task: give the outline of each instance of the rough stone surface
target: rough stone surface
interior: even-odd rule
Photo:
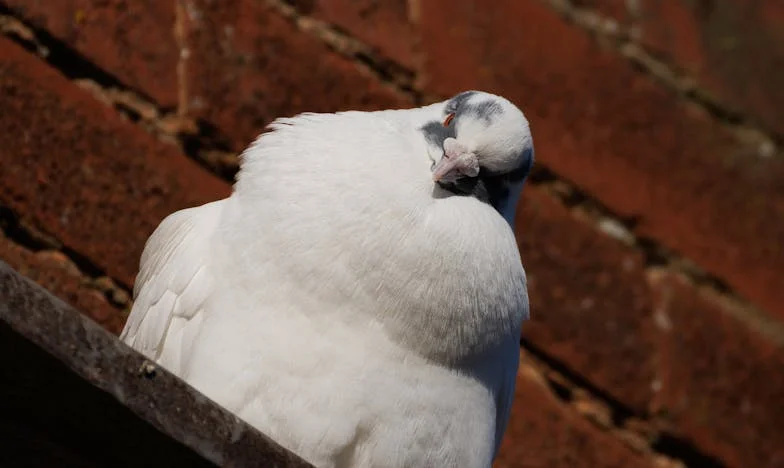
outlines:
[[[159,105],[172,108],[177,105],[178,97],[177,67],[179,52],[174,33],[176,1],[141,0],[114,0],[110,1],[90,0],[2,0],[14,14],[36,27],[44,30],[73,49],[127,86],[154,99]]]
[[[225,143],[238,152],[249,144],[274,118],[294,115],[304,111],[315,112],[405,107],[411,102],[381,84],[378,80],[359,72],[355,64],[331,51],[316,38],[300,32],[295,25],[262,2],[248,0],[226,3],[194,0],[189,10],[188,35],[192,56],[188,64],[189,108],[191,113],[212,123],[229,140]]]
[[[40,349],[51,355],[48,363],[61,379],[66,379],[70,387],[74,380],[63,375],[62,366],[117,400],[106,399],[102,394],[92,400],[92,404],[105,404],[110,412],[123,418],[102,424],[127,424],[131,430],[124,436],[141,436],[137,420],[127,413],[117,410],[117,402],[171,438],[189,447],[203,457],[219,466],[305,467],[309,465],[208,399],[182,381],[123,344],[116,338],[13,270],[5,262],[0,262],[0,333],[23,338],[40,348],[18,346],[17,351],[26,350],[29,354],[14,356],[22,363],[26,358],[41,360]],[[27,379],[42,369],[36,366],[3,386],[3,392],[9,392],[11,385],[24,385]],[[145,450],[168,446],[169,453],[193,462],[195,458],[157,439],[155,448],[144,445]],[[62,408],[55,405],[52,411],[63,411],[51,417],[55,419],[70,409],[67,404]],[[89,390],[81,389],[75,397],[82,399]],[[95,418],[95,412],[85,409],[85,413]],[[67,434],[58,434],[59,439],[67,439]],[[16,398],[31,396],[17,393]],[[52,366],[58,359],[62,364]],[[100,454],[97,449],[92,455]]]
[[[652,396],[653,371],[652,312],[652,300],[642,269],[642,259],[639,253],[600,233],[592,226],[573,217],[564,207],[535,187],[527,187],[517,220],[519,246],[528,277],[532,319],[524,325],[523,334],[534,346],[568,365],[571,369],[640,413],[646,413]]]
[[[150,466],[152,461],[165,460],[165,466],[173,468],[212,468],[216,466],[181,444],[167,437],[121,404],[111,395],[100,390],[75,374],[62,363],[11,329],[7,324],[0,320],[0,352],[7,357],[0,368],[0,381],[4,382],[0,389],[0,435],[3,441],[3,449],[0,453],[0,465],[4,467],[70,467],[89,468]]]
[[[173,146],[162,143],[130,123],[124,121],[110,108],[102,104],[16,45],[0,37],[0,125],[4,130],[0,135],[0,204],[27,215],[40,227],[60,240],[64,245],[77,251],[112,277],[130,286],[138,268],[138,261],[146,239],[162,219],[175,210],[208,202],[229,195],[228,185],[194,165]]]
[[[753,146],[741,144],[707,116],[687,107],[674,96],[643,75],[610,50],[602,50],[587,34],[567,24],[538,0],[501,0],[491,8],[480,8],[477,1],[422,2],[422,44],[426,57],[429,88],[442,94],[477,87],[500,93],[520,104],[531,120],[539,161],[595,197],[626,219],[636,222],[636,233],[659,241],[690,258],[735,288],[737,292],[784,319],[784,296],[779,268],[784,262],[784,223],[770,221],[784,217],[784,159],[762,157]],[[464,52],[458,55],[450,54],[455,48]]]
[[[416,32],[411,23],[408,0],[387,0],[383,1],[373,0],[293,0],[291,2],[301,14],[315,17],[347,31],[350,35],[371,46],[384,56],[412,70],[416,68],[415,50],[416,44]]]
[[[517,380],[515,405],[507,431],[494,467],[498,468],[525,467],[581,467],[602,468],[651,467],[653,463],[624,445],[617,439],[593,425],[561,401],[556,398],[540,377],[530,375],[533,371],[524,364]]]
[[[656,313],[661,343],[659,361],[662,390],[658,399],[678,435],[693,440],[702,448],[731,467],[784,467],[784,433],[780,430],[784,416],[784,348],[769,343],[765,337],[749,330],[746,324],[729,314],[727,306],[700,293],[681,278],[666,274],[655,276],[652,281],[657,297]]]

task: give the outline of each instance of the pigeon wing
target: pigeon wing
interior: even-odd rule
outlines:
[[[205,302],[214,291],[215,276],[210,264],[211,244],[221,214],[222,202],[218,201],[198,207],[181,210],[165,218],[147,241],[140,262],[140,270],[134,286],[134,304],[120,338],[127,344],[177,374],[183,365],[182,357],[187,356],[195,334],[203,318]]]

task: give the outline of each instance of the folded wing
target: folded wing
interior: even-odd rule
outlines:
[[[205,302],[215,289],[215,278],[210,259],[215,231],[221,216],[222,202],[218,201],[198,207],[182,210],[167,217],[158,227],[147,242],[140,261],[140,269],[134,288],[134,304],[124,329],[120,337],[124,342],[175,373],[179,373],[184,364],[183,357],[187,355],[203,320]]]

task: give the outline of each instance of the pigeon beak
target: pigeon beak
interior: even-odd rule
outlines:
[[[435,165],[432,170],[434,182],[454,182],[458,179],[464,177],[474,177],[478,175],[479,171],[479,165],[476,156],[472,153],[466,150],[453,138],[448,138],[444,144],[444,153],[441,159]]]
[[[466,168],[465,159],[460,157],[451,157],[445,153],[439,162],[437,163],[433,169],[433,180],[436,182],[454,182],[458,179],[464,176],[463,172]]]

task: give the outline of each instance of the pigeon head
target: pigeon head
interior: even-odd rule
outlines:
[[[466,91],[453,97],[437,108],[441,111],[438,119],[428,122],[421,128],[427,141],[431,159],[433,180],[444,189],[456,194],[474,196],[491,204],[512,226],[516,206],[524,181],[531,169],[534,159],[534,146],[528,122],[521,110],[505,98],[488,93],[476,91]]]

